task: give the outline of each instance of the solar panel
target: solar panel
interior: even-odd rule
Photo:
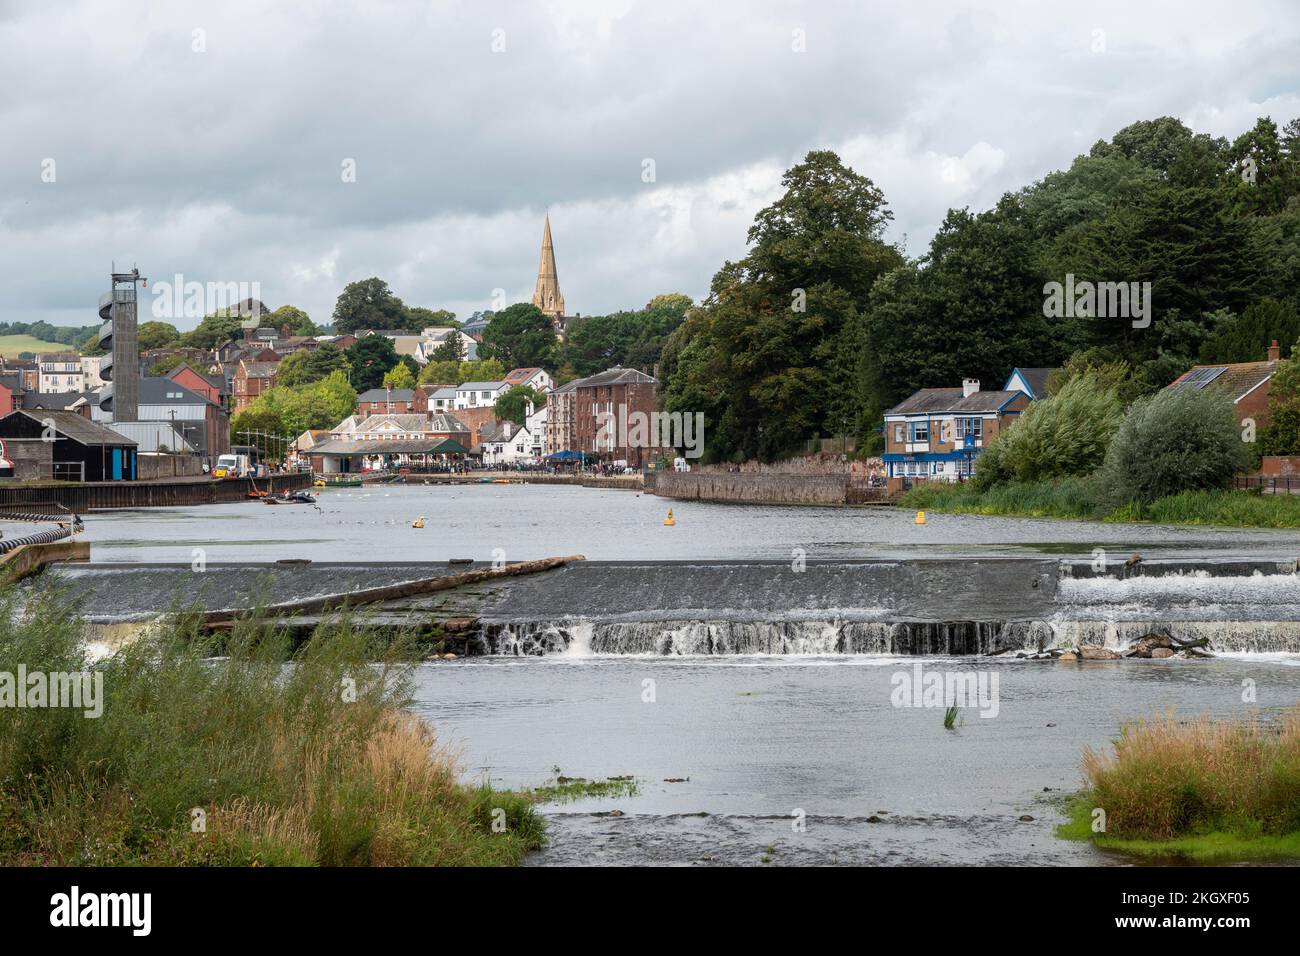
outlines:
[[[1205,388],[1219,376],[1226,371],[1226,367],[1221,366],[1217,367],[1201,367],[1192,369],[1182,381],[1179,386],[1201,389]]]

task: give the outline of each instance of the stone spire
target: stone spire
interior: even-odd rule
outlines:
[[[532,302],[558,326],[564,314],[565,306],[564,299],[559,289],[549,217],[548,213],[545,220],[538,275]]]

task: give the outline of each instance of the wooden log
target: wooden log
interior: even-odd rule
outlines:
[[[584,555],[570,555],[509,564],[502,567],[474,570],[385,586],[273,605],[263,609],[267,617],[316,613],[400,599],[454,588],[497,578],[536,573],[554,569],[573,562],[585,560]],[[243,615],[249,614],[251,610],[222,610],[203,614],[203,626],[215,628],[230,624]]]

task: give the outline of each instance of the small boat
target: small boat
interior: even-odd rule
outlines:
[[[496,484],[504,484],[508,485],[514,483],[509,479],[496,479],[491,483]]]

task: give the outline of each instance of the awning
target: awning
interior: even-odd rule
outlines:
[[[594,456],[589,455],[585,452],[572,450],[564,450],[545,457],[549,461],[573,461],[594,459]]]

